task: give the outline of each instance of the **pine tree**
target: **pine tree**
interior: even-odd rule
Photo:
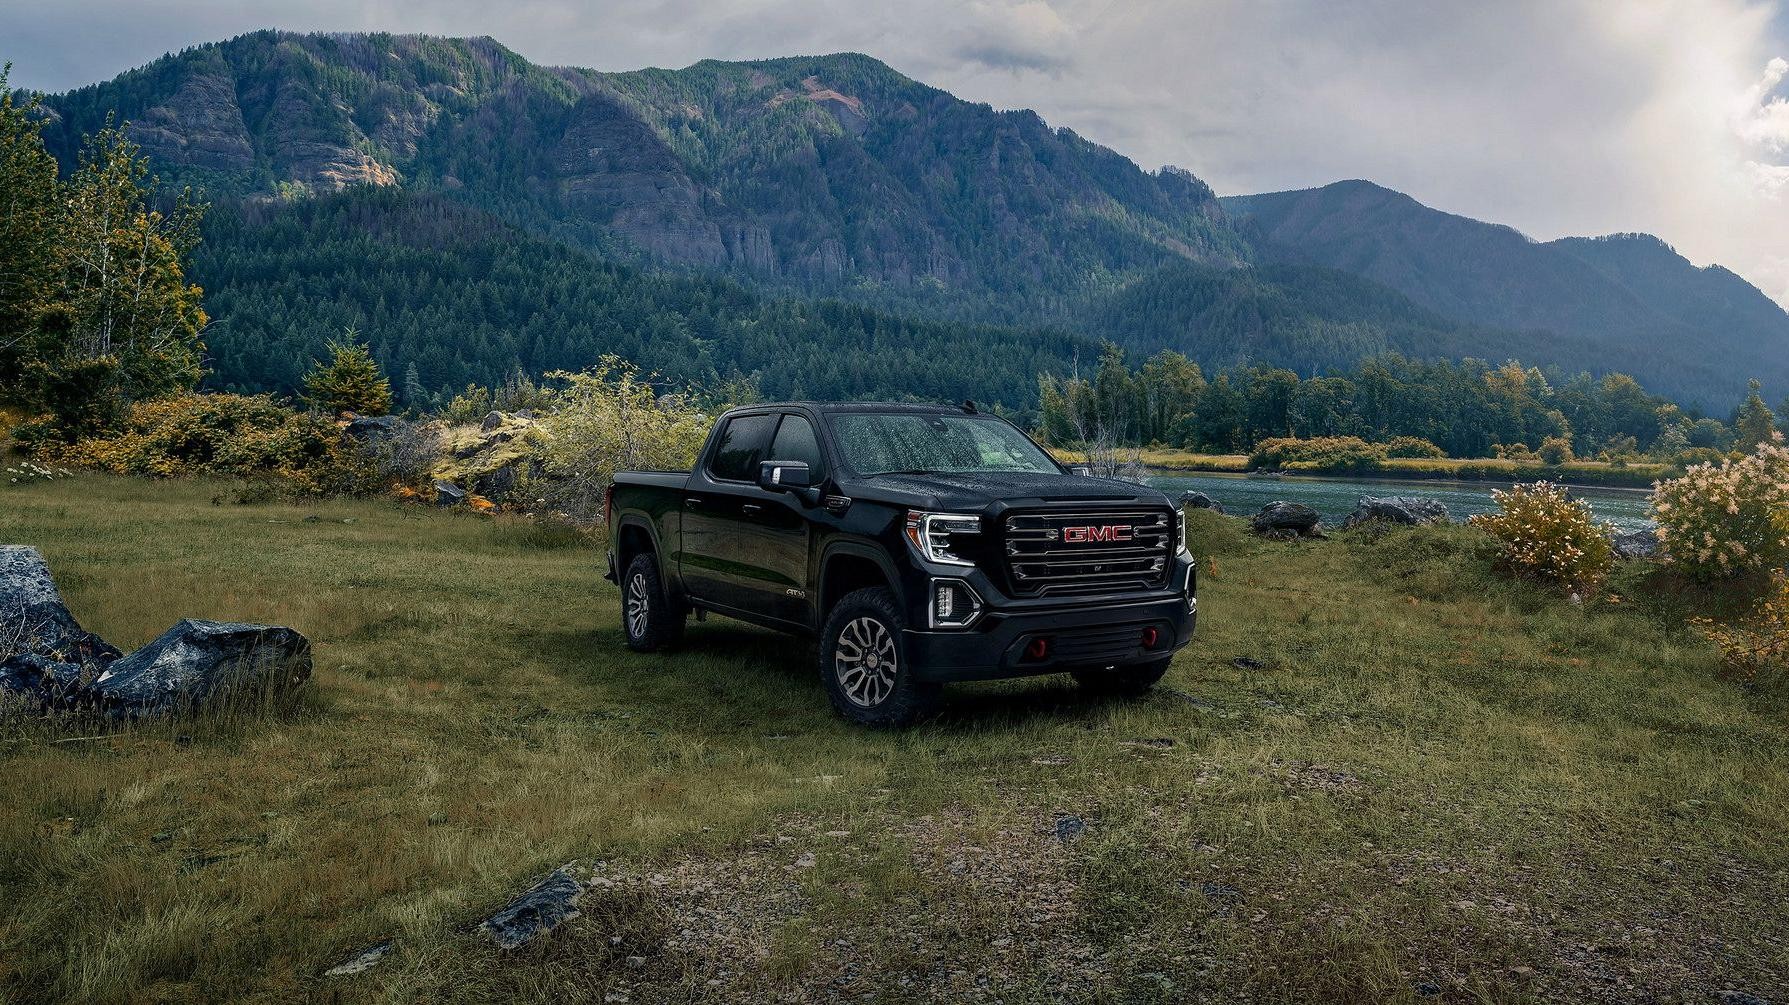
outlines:
[[[341,341],[331,340],[326,345],[332,359],[315,367],[304,377],[305,399],[313,408],[335,414],[350,413],[367,416],[387,415],[391,402],[391,386],[365,345],[359,341],[359,333],[350,326]]]
[[[1769,439],[1775,428],[1775,416],[1762,400],[1760,393],[1761,385],[1757,379],[1749,381],[1749,395],[1736,414],[1734,424],[1736,436],[1735,449],[1748,452]]]
[[[403,404],[412,411],[418,411],[427,403],[428,397],[427,393],[421,385],[417,367],[413,361],[406,364],[403,379],[402,390]]]

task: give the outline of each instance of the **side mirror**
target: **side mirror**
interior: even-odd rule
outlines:
[[[1076,465],[1070,467],[1071,474],[1078,476],[1092,476],[1092,467],[1085,465]]]
[[[808,463],[800,461],[765,461],[760,464],[758,483],[761,488],[770,491],[789,491],[811,487],[811,472]]]

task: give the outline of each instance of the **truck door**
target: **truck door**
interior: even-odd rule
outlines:
[[[695,600],[726,608],[752,610],[744,564],[749,558],[747,504],[762,505],[755,496],[764,494],[755,484],[759,464],[765,457],[780,416],[779,412],[741,414],[728,417],[716,435],[713,446],[688,481],[683,500],[680,569],[687,593]]]
[[[786,622],[812,626],[814,596],[810,583],[811,515],[801,496],[792,492],[768,492],[758,488],[754,504],[748,502],[745,513],[752,526],[747,534],[751,544],[746,557],[751,581],[746,586],[755,593],[754,607]],[[816,432],[808,417],[788,412],[781,419],[765,460],[807,462],[815,485],[826,476],[826,465]]]

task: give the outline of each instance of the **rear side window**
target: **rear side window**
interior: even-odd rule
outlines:
[[[802,461],[808,464],[814,477],[818,477],[823,466],[822,453],[812,424],[801,415],[785,415],[779,427],[766,460],[777,461]]]
[[[775,414],[741,416],[729,419],[719,434],[713,458],[709,465],[709,472],[715,479],[748,482],[756,481],[759,462],[768,459],[766,452],[774,428],[779,417]]]

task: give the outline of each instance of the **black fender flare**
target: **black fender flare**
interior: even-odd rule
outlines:
[[[838,598],[826,596],[822,588],[826,581],[826,572],[833,561],[841,557],[865,558],[876,565],[899,604],[905,608],[905,599],[901,578],[883,549],[869,543],[850,540],[841,540],[829,543],[822,551],[818,561],[815,606],[817,620],[823,622],[831,604]]]

